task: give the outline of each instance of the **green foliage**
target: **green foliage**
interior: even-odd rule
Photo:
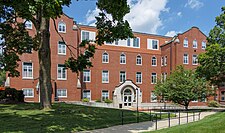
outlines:
[[[95,102],[101,103],[102,102],[101,99],[97,99]]]
[[[220,83],[225,82],[225,40],[225,25],[224,27],[225,19],[225,7],[222,7],[222,13],[221,15],[216,17],[216,26],[210,31],[209,36],[207,39],[208,43],[207,44],[206,52],[200,55],[199,55],[198,59],[200,64],[202,64],[197,68],[197,72],[200,77],[203,77],[210,81],[211,81],[212,84],[216,85],[220,85]]]
[[[82,102],[89,102],[89,99],[88,98],[84,98],[83,100],[82,98]]]
[[[112,100],[109,99],[105,99],[104,102],[110,104],[108,103],[112,103]]]
[[[208,104],[209,107],[219,107],[220,105],[217,101],[211,100],[213,101],[209,101]]]
[[[207,83],[204,79],[200,78],[198,78],[192,70],[185,70],[183,66],[178,66],[175,71],[173,71],[171,75],[165,80],[167,81],[161,82],[159,81],[155,87],[155,91],[154,91],[157,96],[164,97],[168,100],[178,104],[183,105],[187,108],[189,104],[190,101],[200,99],[205,98],[211,94],[211,90],[208,88],[208,84]]]
[[[0,100],[6,99],[7,100],[10,102],[24,102],[24,95],[22,90],[17,90],[14,88],[7,88],[4,90],[0,91]]]
[[[3,86],[5,81],[6,81],[6,72],[4,71],[0,71],[0,86]]]

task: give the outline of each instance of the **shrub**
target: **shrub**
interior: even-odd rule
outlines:
[[[83,100],[82,98],[82,102],[89,102],[89,99],[88,98],[84,98]]]
[[[94,102],[102,102],[101,99],[98,99]]]
[[[211,101],[209,101],[208,104],[209,107],[219,107],[220,106],[218,102],[213,100]]]
[[[107,103],[112,103],[112,100],[108,99],[105,99],[104,102]]]
[[[0,91],[0,100],[4,100],[3,99],[10,101],[8,102],[24,102],[24,95],[22,90],[17,90],[14,88],[7,88],[4,90]]]

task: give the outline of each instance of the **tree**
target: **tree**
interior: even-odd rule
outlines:
[[[203,99],[204,99],[211,94],[211,92],[206,81],[202,78],[197,78],[197,77],[194,72],[195,71],[189,70],[185,70],[183,66],[178,66],[165,81],[160,81],[156,84],[154,93],[158,96],[166,98],[168,100],[181,105],[185,106],[186,109],[188,109],[189,103],[194,100]]]
[[[0,38],[5,40],[0,45],[3,49],[3,56],[2,61],[3,69],[9,72],[9,76],[19,76],[19,72],[15,69],[18,67],[19,55],[25,53],[28,49],[32,48],[34,50],[38,51],[39,67],[39,72],[40,98],[40,103],[42,108],[47,109],[51,108],[51,59],[50,57],[51,53],[50,46],[49,42],[51,33],[49,31],[50,19],[52,19],[56,28],[55,19],[59,18],[63,13],[63,6],[69,6],[72,0],[10,0],[0,0],[0,34],[2,34],[2,38]],[[124,39],[129,37],[133,37],[131,29],[127,21],[123,21],[123,16],[129,12],[129,7],[126,0],[98,0],[97,6],[100,10],[99,17],[96,17],[97,22],[96,23],[98,31],[95,43],[98,45],[102,45],[105,41],[112,42],[117,39]],[[84,69],[92,66],[92,63],[86,60],[94,56],[95,50],[95,45],[89,40],[85,40],[77,47],[72,47],[72,49],[70,44],[66,44],[67,48],[72,52],[78,48],[82,48],[86,49],[85,53],[81,54],[77,57],[71,55],[71,56],[65,63],[66,67],[71,69],[74,72],[82,71]],[[25,22],[27,21],[31,21],[36,29],[36,35],[33,37],[29,36],[29,35],[25,28]],[[23,22],[17,21],[18,17],[27,20]],[[112,19],[107,18],[110,14]],[[59,35],[64,42],[64,40],[59,33]]]
[[[5,71],[1,71],[0,69],[0,86],[3,86],[6,79],[6,75]]]
[[[216,17],[216,24],[212,30],[210,31],[209,36],[207,39],[207,45],[206,52],[202,54],[199,55],[198,60],[200,64],[196,71],[200,77],[204,77],[205,78],[213,84],[213,85],[218,86],[223,82],[225,82],[225,7],[222,7],[222,13],[221,15]]]

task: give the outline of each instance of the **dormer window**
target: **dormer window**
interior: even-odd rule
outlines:
[[[66,24],[63,22],[59,22],[58,25],[58,32],[66,33]]]

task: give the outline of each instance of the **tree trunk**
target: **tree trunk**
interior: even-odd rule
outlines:
[[[38,55],[39,61],[39,76],[40,94],[40,105],[42,109],[51,109],[51,102],[52,104],[51,97],[52,93],[51,74],[51,59],[50,42],[49,23],[50,22],[49,18],[47,18],[41,17],[40,25],[40,29],[38,34],[40,35],[39,42],[40,40],[39,45]]]

